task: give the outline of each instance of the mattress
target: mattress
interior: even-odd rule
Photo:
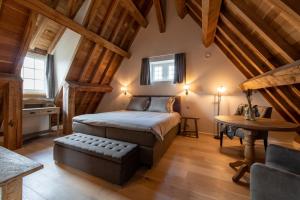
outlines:
[[[113,112],[109,112],[92,114],[88,114],[77,116],[73,118],[73,124],[79,124],[77,123],[86,124],[95,127],[109,127],[113,128],[144,132],[151,132],[158,140],[163,141],[165,135],[174,127],[180,123],[180,118],[181,118],[180,114],[176,112],[170,113],[149,112],[143,111],[115,111]]]

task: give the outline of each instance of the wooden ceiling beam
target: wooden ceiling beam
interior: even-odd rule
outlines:
[[[33,36],[36,29],[36,24],[38,15],[36,12],[32,11],[31,10],[26,26],[21,44],[19,51],[15,60],[15,69],[14,73],[17,75],[20,75],[23,64],[24,59],[28,51],[29,47],[31,41]]]
[[[219,37],[217,33],[216,37],[217,41],[216,42],[225,54],[238,68],[247,78],[253,78],[254,76],[250,70],[249,72],[248,66],[249,68],[249,63],[238,53],[240,52],[235,51],[235,48],[232,48],[228,42],[222,39],[225,39],[220,37]],[[263,89],[259,91],[264,95],[264,96],[276,109],[281,115],[285,117],[286,120],[296,122],[296,124],[298,120],[291,114],[284,102],[285,101],[279,101],[278,98],[282,99],[282,97],[277,95],[279,94],[278,93],[276,89],[274,92],[269,91],[268,87],[267,89]]]
[[[267,72],[263,74],[253,78],[246,81],[241,84],[241,88],[244,90],[251,89],[258,89],[277,86],[295,84],[300,83],[300,60],[299,60],[295,62],[294,63],[283,66]]]
[[[182,19],[186,16],[187,12],[186,4],[186,0],[175,0],[176,5],[176,9],[179,17]]]
[[[124,7],[128,10],[131,15],[141,26],[145,28],[146,26],[147,28],[148,22],[146,19],[136,6],[132,0],[121,0],[123,4]]]
[[[130,53],[124,50],[107,40],[93,32],[86,29],[86,28],[75,22],[71,19],[67,17],[43,3],[39,1],[31,0],[15,0],[15,1],[24,6],[41,14],[62,25],[67,27],[68,28],[94,42],[124,57],[130,58]]]
[[[78,91],[79,92],[106,92],[104,93],[110,92],[112,91],[112,87],[108,85],[97,84],[91,83],[84,83],[71,81],[67,81],[67,82],[71,88],[75,88],[76,92]]]
[[[202,0],[202,40],[205,47],[208,47],[213,43],[217,26],[221,8],[222,0]]]
[[[299,56],[294,48],[290,45],[273,30],[268,23],[267,23],[254,12],[252,11],[257,9],[249,2],[248,3],[242,2],[238,0],[224,0],[226,8],[227,6],[231,11],[231,12],[235,13],[245,21],[255,31],[267,42],[270,48],[271,48],[278,53],[281,57],[285,59],[287,63],[291,63],[295,61]]]
[[[160,33],[164,33],[166,30],[166,9],[165,11],[166,0],[153,0],[154,5],[155,7],[157,20],[158,22]]]
[[[274,6],[275,8],[276,9],[283,13],[285,17],[290,23],[294,24],[297,29],[299,30],[300,28],[300,15],[291,8],[281,0],[267,0],[268,3],[269,1],[270,6]],[[300,3],[298,2],[294,1],[297,3]]]

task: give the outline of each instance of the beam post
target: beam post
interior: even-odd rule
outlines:
[[[69,87],[71,86],[67,83],[65,83],[63,87],[63,134],[71,134],[72,132],[72,120],[75,115],[75,105],[76,91],[74,87]]]
[[[8,81],[5,86],[5,90],[3,100],[4,100],[3,105],[3,119],[4,139],[4,146],[9,149],[14,150],[20,148],[22,145],[22,97],[23,93],[22,86],[22,80],[17,80],[19,81]]]

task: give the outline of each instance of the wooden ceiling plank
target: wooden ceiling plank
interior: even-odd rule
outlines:
[[[96,62],[100,58],[102,59],[103,57],[98,55],[100,55],[101,46],[100,46],[97,44],[95,44],[93,49],[84,67],[83,66],[83,71],[79,80],[79,81],[84,82],[88,80],[89,72],[91,72],[91,69],[93,69]],[[107,30],[108,26],[118,6],[118,2],[120,1],[116,0],[111,3],[110,9],[108,9],[105,20],[104,21],[99,34],[101,37]],[[89,26],[91,23],[90,21],[90,23]],[[103,51],[105,51],[104,49]]]
[[[246,81],[241,84],[241,88],[244,90],[251,89],[259,89],[263,88],[270,87],[300,83],[300,60],[297,60],[297,61],[291,64],[286,65],[267,72],[263,74],[253,78]]]
[[[232,34],[226,26],[223,25],[225,24],[220,23],[220,26],[219,24],[218,29],[223,36],[239,51],[244,58],[248,60],[249,64],[250,62],[251,64],[260,75],[269,69],[262,69],[264,64],[265,63],[256,58],[252,51],[247,48],[239,39],[239,38]]]
[[[186,4],[186,0],[175,0],[177,13],[180,18],[182,19],[186,16],[187,12]]]
[[[230,38],[234,36],[232,35],[230,30],[227,30],[225,26],[223,26],[223,23],[219,23],[218,29],[220,32],[226,39],[239,53],[239,55],[243,57],[247,62],[247,64],[248,68],[252,67],[251,72],[254,72],[254,69],[257,70],[256,73],[261,74],[265,71],[260,70],[264,64],[263,62],[259,61],[257,57],[250,51],[249,51],[247,47],[243,46],[243,45],[239,40],[239,38]],[[286,102],[286,106],[291,113],[294,110],[298,110],[296,103],[289,100],[286,91],[281,91],[279,88],[275,87],[276,96],[282,99]],[[291,73],[299,74],[300,77],[300,72],[295,70]],[[261,84],[261,80],[257,82],[257,84]],[[295,119],[298,116],[294,116]],[[297,113],[293,114],[296,115],[296,114]]]
[[[129,58],[131,54],[127,52],[114,44],[99,36],[95,33],[86,29],[86,28],[75,22],[71,19],[67,17],[53,9],[42,3],[38,1],[32,0],[14,0],[17,2],[22,5],[39,13],[45,16],[62,25],[67,27],[72,30],[76,32],[90,40],[101,45],[122,56],[125,57]]]
[[[252,11],[256,9],[251,4],[247,4],[238,0],[224,0],[226,6],[233,12],[237,13],[239,17],[240,17],[244,20],[259,34],[260,34],[269,45],[269,47],[273,49],[275,51],[287,61],[285,62],[291,63],[295,61],[299,56],[297,53],[297,51],[293,49],[291,45],[290,45],[282,38],[263,20],[254,12]]]
[[[221,8],[222,0],[202,0],[202,40],[205,47],[208,47],[213,43],[217,26]]]
[[[19,51],[15,60],[15,69],[14,73],[18,75],[20,75],[23,64],[24,59],[28,51],[30,43],[34,34],[34,32],[36,28],[36,24],[38,15],[37,13],[32,11],[28,19],[21,44]]]
[[[48,25],[48,19],[42,16],[41,16],[42,18],[39,23],[39,25],[38,25],[33,37],[33,38],[30,43],[30,49],[34,50],[33,49],[35,48],[36,44],[38,41],[41,35],[41,33],[42,35],[44,30]]]
[[[123,4],[123,5],[127,10],[128,8],[128,10],[131,15],[141,26],[145,28],[146,26],[147,28],[148,22],[146,19],[136,6],[132,0],[121,0]]]
[[[251,51],[255,52],[256,55],[268,65],[270,69],[274,69],[282,64],[278,62],[274,63],[274,59],[272,60],[273,57],[265,47],[259,42],[257,38],[254,37],[246,30],[237,23],[235,18],[227,14],[227,15],[221,13],[220,16],[221,21],[239,38],[248,46]]]
[[[165,13],[166,11],[164,7],[162,6],[166,4],[166,1],[164,0],[153,0],[154,5],[155,7],[157,20],[158,22],[160,33],[164,33],[166,30],[166,13]]]
[[[282,12],[288,21],[292,23],[296,26],[299,31],[300,27],[300,15],[292,9],[286,4],[283,1],[279,0],[267,0],[267,2],[269,2],[271,6],[275,6],[275,8],[276,8]]]
[[[101,53],[99,46],[95,45],[89,58],[85,66],[81,78],[80,76],[80,81],[88,81],[88,80],[93,70],[94,72],[91,81],[91,83],[98,83],[100,78],[104,72],[105,68],[109,68],[109,64],[105,64],[105,59],[106,61],[107,57],[111,56],[112,52],[106,49],[101,49]],[[99,34],[102,35],[106,32],[111,21],[116,11],[119,4],[119,0],[116,0],[111,3],[110,8],[105,17],[106,18],[103,23],[102,27]],[[115,39],[118,32],[123,24],[125,19],[128,14],[128,13],[127,9],[125,12],[121,12],[121,19],[117,21],[117,23],[114,29],[109,37],[109,40],[115,43],[116,43]],[[93,99],[96,94],[85,93],[82,96],[80,105],[78,107],[78,112],[83,114],[85,110],[88,109],[88,105],[90,105],[86,102],[90,100],[88,99]],[[98,54],[98,58],[97,56],[95,60],[93,55]],[[110,60],[111,62],[111,57]]]
[[[240,56],[240,52],[228,41],[224,40],[227,38],[221,37],[221,35],[216,34],[216,37],[219,41],[226,49],[231,55],[233,57],[240,62],[240,65],[243,66],[244,71],[245,71],[249,74],[251,78],[255,76],[258,72],[254,70],[251,69],[253,68],[252,65],[248,62],[247,58],[246,60],[243,56]],[[247,78],[249,78],[248,76]]]
[[[232,50],[234,49],[230,47],[217,35],[216,36],[218,46],[220,44],[224,45],[223,46],[228,51],[224,54],[227,55],[227,53],[229,53],[233,59],[232,61],[239,65],[236,65],[247,78],[249,78],[254,77],[254,76],[251,71],[247,71],[249,66],[246,62],[245,64],[242,58],[239,56],[234,52]],[[266,89],[265,90],[266,93],[265,93],[266,97],[270,100],[271,98],[272,105],[274,105],[278,112],[280,112],[283,116],[287,116],[286,119],[290,121],[297,122],[296,118],[294,117],[282,102],[278,101],[278,97],[277,94],[275,94]],[[248,73],[246,72],[250,73],[250,76],[246,74]],[[221,48],[222,51],[224,48]]]

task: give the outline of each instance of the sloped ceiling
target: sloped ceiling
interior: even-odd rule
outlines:
[[[122,61],[123,57],[82,37],[80,41],[78,49],[72,64],[66,78],[67,81],[74,81],[82,83],[88,83],[106,85],[110,83],[114,74]],[[85,22],[88,29],[94,32],[123,49],[128,50],[136,35],[140,27],[139,23],[135,20],[123,4],[122,1],[116,0],[109,1],[105,0],[103,1],[99,1],[95,10],[96,16],[90,18]],[[76,115],[84,113],[93,113],[96,109],[104,94],[105,93],[78,92],[76,95]],[[144,0],[134,1],[135,6],[139,9],[143,16],[146,16],[152,5],[151,1]],[[62,101],[62,91],[61,89],[56,99],[56,104],[61,105]]]
[[[219,47],[235,65],[247,78],[251,78],[289,63],[292,63],[300,58],[300,2],[292,0],[267,0],[263,1],[255,0],[247,0],[243,1],[237,0],[223,0],[216,33],[215,42]],[[293,84],[295,85],[281,86],[259,90],[263,95],[280,114],[287,120],[293,122],[300,123],[300,84]],[[186,0],[185,4],[187,12],[195,21],[200,26],[202,26],[202,0]]]
[[[263,1],[257,0],[223,0],[216,33],[215,42],[219,47],[235,65],[248,79],[270,70],[300,59],[300,6],[298,0],[267,0]],[[61,33],[62,27],[56,24],[56,28],[52,28],[51,42],[39,42],[44,36],[35,37],[39,31],[47,35],[47,31],[41,31],[39,27],[44,26],[44,29],[49,29],[51,25],[40,24],[42,17],[18,4],[13,0],[3,0],[0,12],[0,73],[18,73],[18,68],[22,62],[22,56],[24,56],[24,49],[28,50],[29,46],[33,49],[41,49],[48,52],[50,47]],[[141,23],[136,21],[125,7],[124,0],[93,0],[90,12],[84,24],[87,29],[101,36],[124,50],[128,50],[138,31]],[[95,83],[103,85],[110,84],[113,76],[122,61],[123,57],[87,39],[82,36],[76,54],[66,78],[67,81],[74,81],[82,83]],[[283,86],[259,90],[263,95],[286,120],[300,123],[300,83],[295,85]],[[76,96],[76,114],[93,113],[105,93],[79,92]],[[45,4],[72,18],[83,2],[79,0],[74,4],[70,5],[64,0],[40,0]],[[202,0],[175,0],[184,6],[184,10],[202,27]],[[143,16],[147,16],[153,1],[145,0],[132,0]],[[60,91],[56,99],[57,104],[61,106],[62,92]],[[183,18],[185,13],[179,13]]]

